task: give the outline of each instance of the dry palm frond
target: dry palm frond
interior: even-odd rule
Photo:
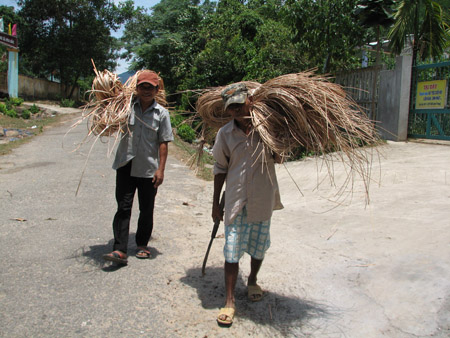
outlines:
[[[293,148],[300,146],[311,152],[320,153],[327,153],[333,151],[344,151],[356,148],[363,144],[372,144],[379,141],[372,122],[358,108],[355,102],[350,99],[339,85],[329,82],[325,77],[315,76],[310,72],[294,74],[287,74],[268,81],[259,87],[253,94],[253,106],[251,110],[251,114],[253,125],[259,132],[265,143],[277,154],[288,156]]]
[[[89,137],[94,136],[95,140],[92,145],[86,160],[86,163],[81,176],[77,192],[91,151],[97,140],[103,136],[115,136],[114,145],[118,142],[122,134],[128,130],[128,122],[131,111],[131,106],[133,99],[136,94],[136,87],[137,79],[141,71],[139,71],[133,76],[128,79],[125,84],[121,83],[117,75],[106,70],[102,72],[98,72],[93,61],[92,62],[96,76],[93,81],[92,87],[89,97],[89,101],[84,107],[82,117],[71,127],[69,131],[75,128],[84,121],[88,121],[88,134],[84,140],[80,143],[79,147],[89,139]],[[167,106],[166,96],[163,80],[159,76],[159,90],[155,98],[156,101],[163,106]]]
[[[137,79],[141,71],[139,71],[122,85],[117,75],[105,70],[99,73],[94,64],[94,71],[96,75],[94,79],[88,103],[84,108],[83,115],[79,123],[87,119],[89,126],[89,133],[101,136],[110,136],[117,135],[118,132],[124,133],[127,129],[127,125],[132,101],[136,93],[136,85]],[[159,77],[159,90],[155,98],[156,101],[163,106],[167,106],[166,97],[163,80]]]
[[[346,184],[350,183],[349,178],[356,171],[363,179],[367,193],[370,173],[371,156],[360,146],[378,144],[379,138],[373,124],[352,99],[348,97],[342,87],[331,82],[325,77],[315,75],[311,72],[284,75],[254,86],[252,96],[252,106],[250,112],[253,126],[259,133],[263,141],[274,153],[286,158],[290,156],[293,150],[300,147],[317,155],[333,153],[350,168]],[[215,129],[220,128],[232,118],[223,111],[223,104],[220,94],[223,87],[213,89],[209,89],[198,99],[197,110],[205,125]],[[333,178],[332,162],[329,157],[323,157],[327,166],[329,175]]]

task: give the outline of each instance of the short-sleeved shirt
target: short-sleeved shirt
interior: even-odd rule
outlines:
[[[153,177],[159,165],[159,145],[164,142],[169,142],[173,140],[173,135],[170,120],[169,112],[155,101],[152,105],[143,112],[142,111],[139,98],[131,104],[131,111],[128,123],[128,129],[124,134],[121,139],[118,147],[113,165],[113,169],[117,169],[124,166],[132,160],[131,176],[136,177],[149,178]]]
[[[237,126],[234,119],[220,129],[217,135],[213,149],[213,155],[215,159],[214,174],[226,174],[225,203],[225,210],[224,225],[231,224],[239,212],[246,206],[248,222],[255,222],[266,221],[271,218],[273,210],[282,209],[276,175],[273,155],[261,139],[258,132],[254,130],[247,135]]]

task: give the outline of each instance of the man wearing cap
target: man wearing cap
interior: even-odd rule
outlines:
[[[247,281],[248,297],[250,301],[260,301],[263,295],[263,291],[257,283],[257,276],[266,252],[270,245],[270,226],[272,211],[283,208],[280,198],[274,163],[281,162],[281,158],[270,151],[263,143],[258,133],[253,127],[250,115],[252,100],[244,83],[238,83],[226,87],[222,93],[225,111],[234,118],[220,129],[216,137],[213,149],[213,155],[215,159],[214,172],[214,191],[212,213],[213,220],[224,219],[225,229],[225,243],[224,247],[226,300],[224,308],[220,309],[217,320],[220,325],[232,325],[235,311],[235,303],[234,292],[239,270],[239,260],[246,251],[251,257],[251,271]],[[226,181],[224,214],[219,205],[220,193]]]
[[[153,230],[153,215],[154,205],[157,189],[163,182],[168,149],[168,142],[172,141],[173,137],[169,113],[166,109],[156,102],[155,97],[159,90],[159,77],[154,71],[144,70],[138,74],[136,89],[137,93],[136,98],[132,101],[128,127],[121,139],[117,150],[113,167],[116,171],[116,198],[118,207],[113,222],[114,243],[112,252],[103,256],[105,260],[127,265],[128,240],[131,214],[134,196],[137,189],[140,212],[135,239],[137,247],[136,258],[149,258],[151,254],[147,246]]]

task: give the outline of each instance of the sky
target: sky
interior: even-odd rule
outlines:
[[[155,4],[159,3],[160,0],[134,0],[134,3],[136,7],[138,6],[146,8],[150,8],[154,6]],[[119,74],[123,73],[123,72],[127,71],[128,65],[128,63],[124,60],[119,60],[121,59],[117,60],[119,64],[115,72]],[[18,8],[17,3],[15,0],[0,0],[0,6],[2,5],[9,6],[13,6],[17,9]],[[112,32],[113,37],[120,37],[122,34],[122,30],[120,30],[116,32]],[[113,0],[116,4],[120,2],[120,0]]]
[[[134,0],[135,7],[139,7],[150,8],[154,6],[155,4],[159,3],[160,0]],[[128,65],[128,63],[124,60],[118,59],[120,60],[117,60],[119,64],[115,72],[118,74],[120,74],[127,71]],[[115,37],[120,37],[122,34],[122,30],[120,30],[111,34]],[[113,1],[117,4],[121,0],[115,0]],[[2,0],[0,0],[1,3]]]

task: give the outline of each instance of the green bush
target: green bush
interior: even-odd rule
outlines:
[[[6,114],[7,110],[7,108],[5,104],[1,103],[0,104],[0,112],[4,114]]]
[[[196,134],[194,130],[189,126],[186,124],[182,124],[177,127],[177,133],[180,138],[185,141],[191,143],[195,140],[196,136]]]
[[[60,104],[61,107],[73,107],[75,103],[75,101],[70,99],[61,99]]]
[[[28,109],[23,111],[22,110],[21,117],[24,119],[29,119],[31,115],[30,109],[29,111]]]
[[[15,110],[11,109],[7,109],[6,114],[6,115],[10,117],[15,118],[17,117],[17,112]]]
[[[29,109],[31,114],[36,114],[40,111],[39,107],[37,107],[34,103],[33,106]]]
[[[12,97],[14,98],[10,98],[7,100],[7,104],[8,102],[12,105],[10,106],[19,106],[25,101],[21,98],[16,98]]]
[[[176,113],[172,115],[171,114],[170,119],[172,127],[178,127],[184,120],[184,118],[180,115]]]

